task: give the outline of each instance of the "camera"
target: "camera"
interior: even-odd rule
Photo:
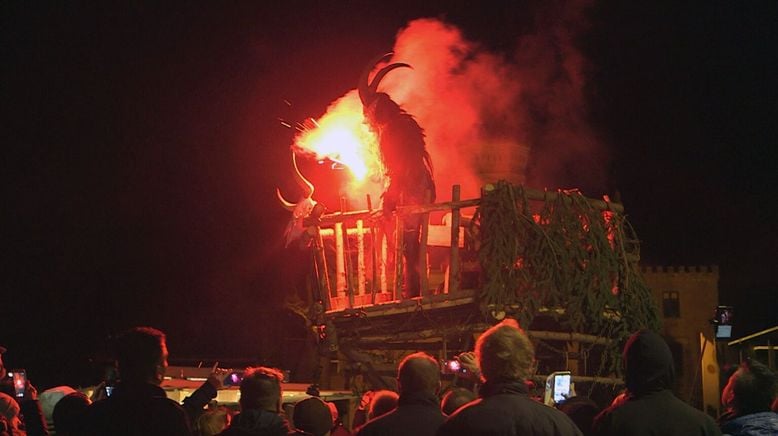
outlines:
[[[463,364],[456,359],[452,359],[450,360],[446,360],[442,362],[441,366],[441,370],[443,374],[466,374],[467,370]]]
[[[714,317],[712,321],[715,327],[716,335],[716,339],[729,339],[732,335],[732,324],[734,317],[734,310],[732,306],[717,306],[715,310]]]

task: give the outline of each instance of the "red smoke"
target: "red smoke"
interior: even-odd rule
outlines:
[[[438,19],[416,19],[399,31],[393,50],[395,54],[391,62],[406,62],[413,69],[396,69],[385,77],[379,88],[415,117],[425,131],[427,146],[433,161],[439,201],[450,200],[451,185],[461,184],[463,199],[478,196],[481,185],[501,179],[505,179],[537,188],[552,188],[571,183],[569,169],[582,161],[587,170],[572,173],[588,178],[579,183],[603,180],[602,145],[588,123],[585,91],[588,63],[574,43],[585,29],[583,14],[586,7],[567,4],[567,8],[548,4],[536,15],[535,32],[518,38],[514,52],[508,55],[490,52],[476,42],[466,40],[459,29]],[[353,90],[331,105],[326,116],[347,106],[354,109],[355,95]],[[372,192],[380,190],[379,174],[373,174]],[[365,193],[353,191],[354,198],[363,198]]]

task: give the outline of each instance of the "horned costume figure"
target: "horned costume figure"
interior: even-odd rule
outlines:
[[[426,149],[423,130],[412,116],[406,112],[385,93],[377,91],[378,85],[385,75],[393,69],[411,66],[404,63],[393,63],[385,66],[376,73],[372,81],[368,83],[369,72],[378,64],[389,60],[394,53],[389,53],[377,59],[368,66],[361,76],[358,87],[359,96],[363,105],[363,112],[367,122],[378,138],[380,154],[389,182],[383,194],[383,209],[387,215],[393,211],[401,200],[403,204],[422,204],[426,201],[435,202],[435,189],[430,156]],[[419,251],[421,228],[421,215],[405,217],[403,240],[406,269],[404,292],[406,298],[420,295]]]
[[[295,177],[295,180],[303,191],[303,196],[297,203],[293,203],[285,199],[281,193],[280,189],[276,187],[276,193],[279,200],[283,207],[293,213],[292,218],[288,224],[285,231],[285,246],[287,247],[294,241],[300,241],[301,246],[307,246],[313,236],[314,227],[325,210],[324,206],[313,199],[314,185],[303,176],[298,167],[295,154],[291,154]]]

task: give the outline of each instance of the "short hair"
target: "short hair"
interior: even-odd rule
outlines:
[[[195,423],[196,430],[200,436],[210,436],[220,434],[226,429],[230,422],[231,417],[228,411],[225,407],[220,407],[218,408],[206,411],[198,417]]]
[[[281,384],[283,380],[283,375],[281,371],[275,368],[261,367],[252,367],[245,370],[240,386],[240,404],[242,409],[255,409],[271,411],[277,412],[282,394],[282,389]]]
[[[121,334],[116,341],[116,352],[119,374],[122,379],[144,380],[155,375],[157,366],[161,358],[166,339],[165,334],[159,330],[149,327],[135,327]]]
[[[369,404],[368,419],[373,419],[389,412],[397,407],[399,397],[396,392],[388,390],[380,390],[376,391]]]
[[[734,376],[733,391],[734,396],[733,400],[733,404],[738,415],[743,415],[761,412],[770,411],[772,403],[776,396],[776,389],[778,389],[778,379],[775,374],[770,368],[755,360],[749,359],[742,363]]]
[[[441,401],[441,410],[444,415],[448,416],[452,414],[462,406],[476,399],[477,395],[469,389],[457,387],[451,390],[444,395]]]
[[[434,358],[427,354],[422,352],[416,352],[405,357],[400,363],[398,369],[398,379],[401,394],[405,393],[426,392],[436,393],[440,384],[440,367],[438,362]]]
[[[91,402],[84,393],[76,391],[68,394],[60,399],[56,404],[53,409],[52,417],[55,429],[57,434],[71,434],[75,433],[80,429],[87,410]]]
[[[488,381],[501,379],[506,380],[525,380],[530,374],[534,359],[534,347],[525,332],[521,329],[516,321],[511,319],[507,319],[487,330],[476,341],[476,354],[483,377]]]

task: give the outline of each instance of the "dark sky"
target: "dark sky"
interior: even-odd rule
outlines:
[[[329,103],[351,89],[367,60],[392,48],[396,32],[415,17],[438,17],[461,28],[466,37],[498,53],[514,51],[516,40],[536,25],[533,18],[543,2],[335,2],[246,2],[194,5],[189,2],[102,2],[98,4],[3,2],[1,53],[5,198],[4,207],[1,342],[11,349],[6,359],[40,373],[48,385],[83,379],[88,357],[114,332],[133,325],[150,324],[168,331],[173,355],[284,359],[281,343],[287,318],[276,309],[278,297],[288,290],[280,236],[287,217],[275,202],[273,187],[288,176],[287,159],[293,132],[282,128],[276,118],[295,120],[320,115]],[[591,29],[579,42],[592,67],[587,89],[592,124],[605,140],[610,160],[607,182],[593,196],[619,191],[630,219],[642,239],[644,263],[655,265],[721,265],[721,302],[737,305],[742,335],[775,323],[778,201],[774,146],[776,134],[776,25],[778,2],[636,2],[596,1],[588,16]],[[571,186],[586,178],[586,168],[572,166],[561,184]]]

